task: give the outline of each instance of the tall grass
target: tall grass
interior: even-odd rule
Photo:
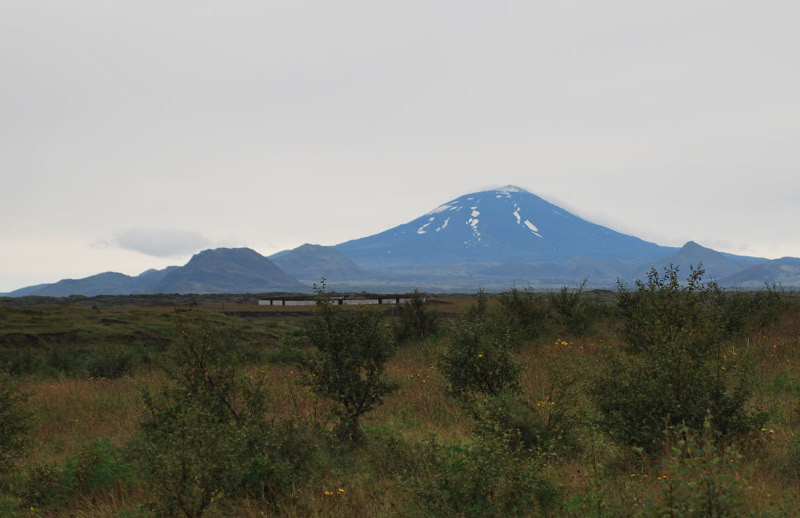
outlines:
[[[519,369],[519,390],[537,418],[546,419],[552,407],[565,407],[571,417],[564,423],[574,447],[551,452],[541,474],[553,484],[551,516],[580,517],[623,516],[654,516],[668,508],[670,489],[701,499],[690,488],[712,476],[720,495],[737,501],[730,516],[800,516],[800,390],[800,308],[789,308],[774,322],[730,342],[732,363],[751,370],[755,383],[749,408],[768,412],[763,430],[727,442],[700,435],[691,436],[693,456],[680,453],[688,436],[671,438],[654,455],[646,456],[611,440],[594,425],[597,414],[585,386],[599,365],[621,347],[616,316],[606,308],[588,336],[577,337],[554,325],[528,341],[523,338],[511,355]],[[404,344],[386,366],[386,377],[397,388],[385,397],[383,404],[362,418],[366,444],[357,448],[343,448],[330,438],[335,423],[330,402],[317,396],[300,381],[302,373],[291,364],[266,362],[269,355],[255,354],[242,368],[256,376],[263,370],[269,381],[268,407],[275,422],[290,422],[314,435],[317,445],[310,474],[287,491],[278,502],[269,503],[253,495],[230,498],[205,516],[234,516],[339,517],[428,515],[408,479],[426,474],[420,455],[433,436],[442,447],[475,445],[475,417],[445,393],[446,381],[435,365],[445,345],[442,337]],[[167,381],[151,364],[144,364],[117,379],[87,379],[42,373],[25,374],[19,380],[21,390],[29,395],[27,404],[33,416],[29,451],[18,467],[21,477],[37,466],[65,466],[94,442],[106,440],[123,451],[143,416],[141,389],[156,391]],[[103,309],[95,320],[91,309],[55,307],[17,311],[0,319],[0,337],[20,332],[55,340],[49,333],[69,333],[71,320],[80,337],[102,332],[105,338],[136,332],[138,326],[168,336],[170,323],[163,312],[137,309]],[[91,518],[149,516],[144,481],[135,478],[129,483],[112,484],[102,491],[73,495],[62,502],[36,509],[0,488],[0,513]],[[279,341],[295,332],[300,316],[247,320],[244,342],[259,351],[276,351]],[[559,383],[568,375],[576,379],[569,392],[558,392]],[[546,516],[543,508],[534,506],[522,516]],[[452,307],[466,308],[470,301],[461,297]],[[102,346],[96,338],[87,338],[92,348]],[[215,316],[222,323],[231,323],[230,316]],[[490,309],[498,304],[490,298]]]

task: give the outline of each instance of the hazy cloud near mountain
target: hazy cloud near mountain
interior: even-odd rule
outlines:
[[[189,254],[210,246],[211,241],[199,233],[195,232],[175,229],[153,229],[131,228],[118,233],[114,238],[111,244],[120,248],[156,257],[175,257]]]

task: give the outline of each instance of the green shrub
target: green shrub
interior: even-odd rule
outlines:
[[[171,382],[157,394],[143,393],[147,415],[129,446],[130,458],[154,496],[153,506],[159,515],[198,517],[217,502],[234,495],[249,495],[275,502],[301,473],[309,450],[298,434],[273,426],[266,404],[266,378],[249,376],[237,372],[238,357],[235,337],[202,321],[191,326],[183,313],[176,315],[177,338],[159,362]]]
[[[438,328],[439,324],[439,315],[429,309],[422,294],[415,289],[411,299],[400,306],[399,311],[398,319],[393,326],[393,334],[397,343],[402,343],[409,340],[423,340],[434,334]]]
[[[48,464],[36,466],[27,472],[21,492],[21,498],[26,505],[33,507],[55,506],[63,504],[67,500],[100,494],[114,487],[130,484],[134,477],[129,464],[124,460],[120,450],[107,441],[103,440],[86,445],[75,455],[71,456],[59,464]]]
[[[464,315],[464,318],[469,321],[479,321],[489,317],[488,298],[483,288],[480,288],[475,296],[475,301],[467,310]]]
[[[478,396],[499,396],[505,392],[515,392],[519,385],[518,377],[519,369],[511,357],[511,340],[508,334],[497,336],[490,332],[486,317],[473,317],[469,313],[459,319],[451,326],[445,349],[438,362],[438,366],[448,383],[448,393],[457,399],[466,401]]]
[[[561,454],[574,452],[578,447],[576,429],[582,425],[578,405],[579,395],[577,389],[578,377],[575,373],[551,372],[552,380],[547,390],[535,397],[506,393],[498,397],[488,397],[478,401],[470,410],[476,423],[476,432],[480,434],[492,433],[498,431],[511,432],[522,441],[525,448],[541,451]]]
[[[793,482],[800,482],[800,435],[795,435],[791,440],[789,447],[788,455],[786,457],[784,466],[782,471],[787,478]]]
[[[159,401],[147,401],[150,414],[130,446],[130,457],[155,496],[154,506],[159,514],[171,515],[177,512],[187,517],[199,517],[211,506],[229,497],[238,496],[263,497],[270,503],[284,496],[290,486],[302,472],[302,466],[308,458],[308,447],[289,431],[284,431],[267,425],[263,416],[247,416],[239,413],[241,421],[231,416],[220,415],[216,409],[193,400],[185,394],[164,394]]]
[[[279,342],[278,347],[266,354],[266,361],[274,365],[281,365],[302,366],[307,356],[301,348],[301,344],[305,341],[300,337],[292,334],[283,336]]]
[[[27,443],[27,435],[31,426],[31,417],[25,408],[26,395],[20,393],[16,385],[7,373],[0,371],[0,487],[7,476],[11,471]]]
[[[412,490],[415,498],[417,514],[434,517],[458,516],[463,517],[487,517],[532,516],[542,505],[547,512],[554,506],[559,497],[557,488],[549,481],[540,477],[540,473],[545,465],[542,458],[522,448],[522,441],[511,432],[506,431],[493,434],[475,436],[473,443],[461,446],[445,446],[431,438],[422,451],[419,463],[406,481]]]
[[[754,315],[756,324],[758,328],[764,328],[777,322],[780,316],[789,306],[785,293],[776,286],[767,284],[764,289],[758,291],[753,294],[751,305]]]
[[[34,373],[51,373],[47,363],[45,355],[32,347],[25,347],[25,348],[14,350],[6,350],[0,349],[0,371],[5,370],[10,374],[16,376],[24,375]]]
[[[713,416],[712,427],[715,433],[723,435],[744,433],[759,427],[764,415],[750,415],[745,406],[751,395],[752,380],[745,368],[727,360],[722,322],[722,308],[713,298],[717,285],[702,282],[703,269],[692,270],[685,285],[679,281],[677,268],[669,267],[661,277],[656,270],[651,270],[646,283],[637,280],[636,291],[629,291],[620,285],[619,305],[623,318],[622,335],[625,341],[624,350],[615,352],[594,379],[590,392],[601,414],[600,424],[616,441],[653,451],[663,440],[662,430],[685,424],[692,431],[700,431],[708,412]]]
[[[721,451],[715,443],[708,419],[705,425],[705,432],[694,432],[685,427],[669,434],[668,442],[671,446],[660,468],[656,482],[658,489],[658,498],[650,501],[643,516],[678,516],[688,518],[731,518],[745,515],[744,504],[747,498],[745,489],[737,479],[737,475],[742,457],[733,447]]]
[[[762,329],[776,322],[787,306],[785,297],[776,287],[767,285],[763,291],[747,292],[740,290],[733,290],[729,291],[717,290],[714,302],[720,307],[720,326],[725,335],[732,337],[747,336],[756,330]]]
[[[99,347],[81,347],[65,344],[50,345],[43,348],[28,347],[0,353],[0,367],[4,366],[9,372],[15,375],[35,374],[56,377],[61,375],[76,378],[85,378],[89,377],[113,379],[130,374],[142,363],[147,362],[147,352],[142,346],[118,345],[111,345]]]
[[[554,312],[556,321],[565,333],[578,337],[589,336],[592,332],[600,310],[597,304],[584,300],[583,292],[588,279],[584,279],[580,285],[573,290],[564,285],[558,292],[548,293],[548,301]]]
[[[794,377],[787,371],[781,371],[772,378],[771,385],[772,390],[777,393],[786,392],[796,394],[800,394],[800,381]]]
[[[85,367],[87,377],[112,379],[119,378],[125,375],[132,373],[139,364],[140,359],[136,352],[130,348],[122,346],[114,347],[103,347],[94,351],[86,360]]]
[[[307,332],[309,342],[317,349],[300,365],[308,375],[307,382],[315,393],[333,400],[337,403],[336,413],[339,419],[335,432],[340,438],[348,442],[357,443],[362,439],[363,433],[359,424],[360,417],[381,403],[383,398],[393,388],[384,375],[386,365],[396,348],[391,335],[383,324],[381,313],[368,310],[350,310],[342,309],[332,303],[325,293],[324,284],[318,291],[318,303],[313,319],[308,323]]]
[[[550,318],[550,311],[548,305],[538,300],[532,289],[520,290],[513,286],[510,291],[498,297],[499,305],[491,321],[495,334],[507,334],[516,343],[534,340],[542,336],[546,329]]]

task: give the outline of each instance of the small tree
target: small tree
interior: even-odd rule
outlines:
[[[344,310],[333,304],[326,294],[324,283],[317,290],[317,306],[314,318],[308,323],[307,334],[312,345],[316,347],[316,351],[302,366],[310,375],[307,382],[317,394],[334,400],[338,404],[336,412],[340,420],[336,427],[336,433],[341,439],[353,443],[360,442],[363,436],[359,423],[360,418],[382,402],[383,397],[393,388],[384,376],[386,364],[395,351],[395,345],[390,334],[383,324],[380,313],[368,310]]]
[[[410,340],[423,340],[429,337],[437,330],[439,323],[439,315],[429,309],[425,302],[425,298],[416,288],[410,300],[405,302],[400,308],[398,322],[393,328],[393,333],[398,343]]]

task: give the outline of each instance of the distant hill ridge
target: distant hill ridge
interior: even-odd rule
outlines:
[[[136,277],[114,272],[107,272],[80,279],[66,279],[53,283],[24,288],[11,292],[6,296],[26,296],[31,295],[61,297],[72,295],[83,295],[87,296],[164,293],[244,293],[267,292],[305,292],[310,288],[290,276],[265,257],[248,248],[220,248],[203,251],[194,255],[184,267],[171,266],[162,270],[148,270]]]
[[[194,255],[185,266],[175,269],[164,276],[162,280],[153,286],[149,291],[159,293],[237,293],[306,290],[308,287],[289,275],[267,258],[248,248],[219,248],[204,251]]]
[[[724,286],[737,286],[747,288],[761,288],[767,285],[777,285],[787,287],[800,287],[800,259],[788,257],[782,258],[761,263],[739,272],[720,279],[720,284]]]

